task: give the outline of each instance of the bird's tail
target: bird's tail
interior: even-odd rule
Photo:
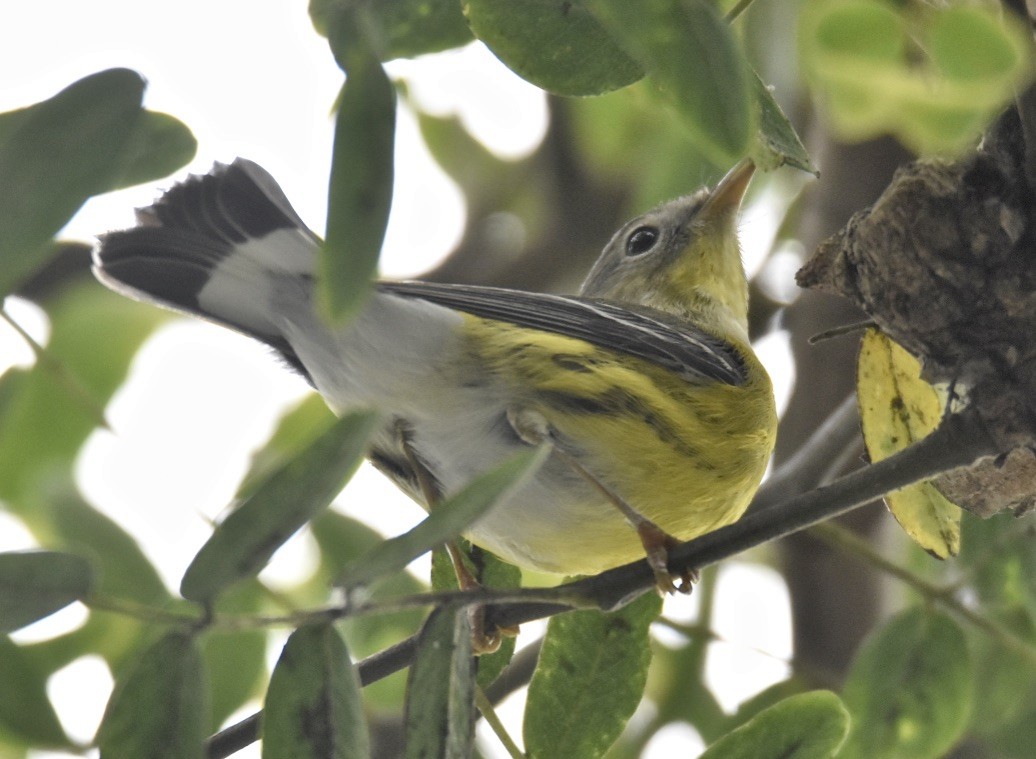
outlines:
[[[288,362],[301,369],[297,356],[282,335],[277,319],[277,302],[289,287],[297,299],[300,289],[308,300],[320,240],[299,217],[273,178],[259,165],[239,157],[229,165],[217,164],[209,174],[191,177],[171,189],[152,205],[137,211],[138,227],[103,235],[94,253],[94,273],[106,285],[129,296],[209,319],[261,340],[283,354]]]

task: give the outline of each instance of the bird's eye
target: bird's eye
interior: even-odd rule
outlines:
[[[648,252],[655,244],[659,237],[659,232],[657,228],[647,226],[636,228],[627,239],[626,250],[626,256],[637,256]]]

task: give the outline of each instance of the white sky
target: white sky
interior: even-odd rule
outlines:
[[[305,0],[182,0],[176,4],[130,0],[55,0],[22,4],[0,22],[0,112],[44,99],[85,74],[113,66],[133,67],[149,80],[145,105],[177,115],[194,130],[200,142],[198,156],[178,177],[242,155],[259,161],[276,176],[302,217],[319,232],[323,227],[332,126],[329,111],[343,80],[324,43],[310,27]],[[78,470],[84,493],[135,535],[172,588],[231,496],[251,451],[268,435],[284,407],[307,390],[252,341],[206,324],[183,320],[161,329],[136,358],[131,379],[106,410],[114,431],[93,434],[79,459]],[[421,107],[438,114],[458,113],[473,134],[502,157],[520,157],[535,148],[547,127],[543,94],[511,74],[479,45],[457,53],[390,65],[390,74],[405,78]],[[749,564],[730,562],[721,572],[722,585],[714,625],[724,642],[710,649],[708,670],[711,686],[727,710],[786,675],[791,646],[786,591],[777,573]],[[412,115],[401,110],[397,151],[397,185],[382,267],[387,276],[410,276],[430,267],[456,243],[464,217],[463,198],[422,147]],[[90,740],[111,684],[102,661],[87,657],[52,678],[50,690],[68,730],[77,739]],[[421,512],[371,469],[363,469],[340,500],[341,507],[391,535],[419,520]],[[64,232],[67,237],[87,240],[100,232],[133,224],[132,208],[148,204],[173,178],[92,200]],[[305,533],[281,550],[263,577],[274,585],[303,577],[312,569]],[[648,757],[695,756],[703,746],[693,731],[673,728],[650,745]],[[21,640],[46,638],[81,623],[83,610],[74,607],[20,633]],[[745,249],[762,250],[775,222],[763,203],[742,230],[757,240]],[[0,323],[0,369],[32,358],[18,339]],[[0,551],[31,546],[29,534],[0,511]],[[46,340],[45,318],[28,305],[9,301],[9,309],[39,340]],[[776,366],[785,347],[779,334],[760,347],[765,362]],[[519,696],[501,708],[518,739],[522,700]],[[693,620],[695,601],[678,598],[668,609],[673,616]],[[789,371],[773,372],[780,399],[791,389]],[[491,738],[485,742],[487,756],[504,756]]]

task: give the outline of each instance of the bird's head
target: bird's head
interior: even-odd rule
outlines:
[[[746,339],[748,291],[737,234],[737,213],[754,170],[752,160],[746,159],[734,167],[715,187],[670,201],[627,223],[613,237],[592,269],[581,290],[581,295],[656,308],[710,325],[725,336]]]

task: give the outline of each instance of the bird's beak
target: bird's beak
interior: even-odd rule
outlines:
[[[714,188],[703,206],[696,216],[699,221],[709,221],[721,219],[735,213],[739,208],[755,169],[755,165],[750,158],[746,158],[733,167]]]

